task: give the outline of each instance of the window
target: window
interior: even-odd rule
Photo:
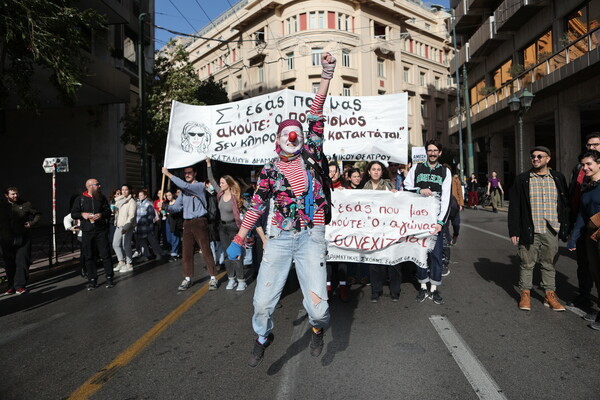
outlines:
[[[343,84],[343,96],[351,96],[351,85],[349,84]]]
[[[504,63],[497,69],[493,73],[493,79],[495,88],[500,88],[503,84],[511,79],[511,75],[510,75],[509,71],[512,65],[512,60],[509,60]]]
[[[237,83],[237,87],[238,91],[242,91],[243,90],[242,83],[242,77],[243,76],[239,75],[236,77]]]
[[[309,29],[316,29],[317,25],[317,17],[316,12],[310,12],[309,15]]]
[[[447,75],[447,86],[450,87],[453,85],[452,77],[449,75]]]
[[[410,83],[410,69],[406,67],[404,67],[403,72],[403,76],[404,82],[409,83]]]
[[[426,86],[426,76],[425,72],[420,72],[419,81],[420,86]]]
[[[485,86],[485,80],[480,80],[482,81],[478,82],[475,86],[470,89],[470,104],[472,105],[476,103],[483,98],[483,96],[479,94]]]
[[[411,96],[408,96],[407,106],[408,110],[408,114],[411,115],[413,114],[413,109],[412,104],[413,100]]]
[[[378,95],[385,95],[386,92],[383,90],[378,90]]]
[[[376,38],[386,39],[386,26],[382,24],[375,22],[374,23],[374,27],[373,36]]]
[[[315,66],[320,66],[321,64],[321,59],[323,52],[323,48],[313,48],[312,51],[312,65]]]
[[[436,103],[436,120],[438,121],[442,121],[442,105],[438,103]]]
[[[338,30],[349,31],[350,29],[350,16],[340,13],[338,13]]]
[[[296,33],[298,29],[297,21],[297,17],[295,16],[291,17],[286,20],[287,29],[287,31],[290,35],[292,33]]]
[[[441,89],[440,78],[439,76],[435,76],[434,81],[435,86],[436,90],[440,90]]]
[[[421,104],[421,116],[424,118],[428,118],[428,110],[427,103],[426,101],[422,101]]]
[[[325,27],[325,12],[323,11],[319,11],[318,14],[318,28],[320,29],[324,29]]]
[[[523,56],[525,69],[527,69],[536,64],[548,58],[552,53],[552,31],[550,30],[543,35],[539,37],[536,41],[524,50]]]
[[[287,62],[287,69],[289,70],[293,70],[295,67],[294,56],[294,52],[291,52],[286,54]]]
[[[426,30],[431,30],[431,25],[429,23],[425,23],[424,26]]]
[[[258,66],[257,72],[258,71],[257,83],[263,83],[265,75],[264,64]]]
[[[377,76],[380,77],[385,77],[385,67],[384,60],[380,58],[377,58]]]
[[[317,93],[317,92],[319,88],[319,83],[317,82],[313,82],[312,85],[312,93]]]
[[[345,50],[343,50],[342,53],[342,66],[346,67],[350,67],[350,55],[349,51]]]
[[[255,31],[254,38],[255,42],[256,46],[257,46],[261,45],[265,43],[265,37],[264,28],[260,30],[256,32]]]

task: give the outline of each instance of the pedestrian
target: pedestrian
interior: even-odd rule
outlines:
[[[29,276],[29,268],[31,264],[31,247],[30,230],[39,222],[41,215],[33,205],[29,202],[20,198],[18,188],[14,186],[9,186],[5,191],[5,198],[0,203],[0,240],[7,280],[8,288],[4,294],[22,294],[27,292],[27,283]]]
[[[181,191],[181,195],[177,197],[175,204],[167,206],[166,211],[171,212],[183,211],[184,225],[182,238],[183,242],[182,254],[184,279],[178,288],[179,292],[191,288],[194,272],[194,247],[197,242],[202,251],[202,256],[210,277],[209,290],[218,290],[218,283],[216,278],[217,270],[210,245],[208,214],[208,202],[205,184],[196,180],[197,173],[194,167],[185,167],[184,172],[185,181],[171,174],[165,166],[162,171]]]
[[[600,271],[600,152],[595,150],[589,150],[582,155],[580,161],[583,170],[588,180],[582,186],[582,190],[579,210],[575,225],[571,232],[567,247],[571,251],[583,251],[577,245],[579,238],[583,238],[585,242],[585,246],[583,250],[587,251],[587,259],[590,273],[598,291],[599,298],[600,300]],[[588,321],[592,322],[591,327],[596,330],[600,330],[600,312],[594,312],[583,317]]]
[[[218,186],[213,174],[211,164],[211,160],[207,157],[207,174],[209,179],[217,192],[217,199],[220,218],[219,231],[220,242],[223,247],[227,248],[234,238],[242,224],[242,220],[241,214],[243,210],[243,203],[240,186],[236,180],[229,175],[225,175],[220,178]],[[229,259],[225,259],[225,265],[228,277],[228,283],[225,290],[231,290],[244,291],[247,287],[244,271],[243,256],[242,258],[233,260]]]
[[[331,181],[331,185],[330,185],[332,189],[344,189],[345,182],[341,175],[339,164],[335,161],[329,161],[329,177]]]
[[[136,216],[136,238],[142,250],[142,256],[140,260],[143,262],[148,261],[150,255],[149,248],[151,246],[155,256],[155,260],[159,262],[162,258],[162,251],[157,238],[155,235],[155,225],[160,218],[155,209],[153,203],[148,196],[148,191],[145,189],[141,189],[138,193]]]
[[[469,208],[477,209],[477,206],[479,202],[478,193],[478,187],[479,187],[477,178],[476,174],[472,173],[467,185],[468,195],[468,204]]]
[[[308,129],[305,140],[301,122],[291,119],[282,121],[278,127],[276,141],[278,160],[267,163],[260,172],[256,190],[241,227],[227,251],[228,259],[236,259],[241,256],[246,236],[263,213],[270,198],[274,200],[271,234],[266,244],[263,258],[258,274],[254,296],[253,329],[258,336],[247,364],[255,368],[263,359],[265,350],[273,341],[273,313],[280,297],[293,261],[304,299],[303,304],[308,314],[308,320],[311,326],[310,352],[312,356],[320,356],[324,346],[324,329],[329,325],[329,311],[326,288],[326,254],[325,225],[332,218],[328,197],[329,187],[328,164],[322,148],[324,137],[324,118],[322,111],[335,66],[335,59],[330,53],[323,53],[321,60],[323,71],[318,89],[308,114]]]
[[[361,183],[362,179],[362,172],[357,168],[351,168],[348,170],[348,174],[349,178],[346,184],[345,188],[350,189],[361,189],[362,187]]]
[[[219,231],[220,223],[220,219],[216,189],[218,185],[215,180],[215,186],[211,183],[210,179],[206,179],[205,182],[206,195],[208,208],[207,216],[209,229],[209,236],[211,251],[219,271],[223,268],[225,263],[225,253],[222,245],[221,244]]]
[[[390,179],[395,189],[398,191],[402,190],[402,184],[404,177],[401,170],[402,166],[398,163],[392,162],[388,162],[388,171]]]
[[[113,278],[114,274],[108,234],[111,213],[108,201],[101,191],[101,186],[98,180],[94,178],[91,178],[86,181],[86,191],[75,200],[71,212],[72,218],[81,220],[83,255],[85,259],[88,281],[88,291],[98,288],[97,279],[97,272],[94,247],[98,252],[97,254],[101,257],[106,279],[106,287],[111,289],[114,285]]]
[[[390,182],[387,168],[386,168],[382,162],[378,161],[372,161],[367,164],[365,169],[366,173],[364,174],[362,186],[363,189],[378,190],[382,190],[395,191],[393,184]]]
[[[443,304],[443,299],[438,288],[442,282],[442,276],[443,236],[440,232],[448,221],[450,209],[450,202],[452,186],[452,177],[450,171],[439,163],[439,158],[442,154],[443,149],[441,144],[435,140],[430,140],[426,144],[427,161],[416,165],[411,168],[405,180],[405,190],[412,191],[427,197],[431,196],[437,193],[440,197],[441,204],[434,230],[435,238],[435,246],[428,255],[427,268],[417,267],[417,278],[420,285],[416,300],[421,303],[427,298],[432,299],[435,304]],[[426,286],[430,284],[429,290]]]
[[[334,279],[337,280],[338,287],[337,288],[337,292],[339,297],[342,302],[348,302],[350,294],[347,283],[347,264],[343,262],[327,262],[327,280],[326,284],[327,290],[328,300],[331,300],[333,293],[334,284]],[[331,190],[337,190],[335,189],[344,190],[345,182],[341,177],[339,165],[336,161],[329,161],[329,177],[331,182],[330,186]]]
[[[113,271],[123,273],[133,271],[133,258],[132,239],[136,224],[137,204],[133,197],[131,188],[127,183],[121,187],[119,196],[115,197],[114,208],[114,220],[115,232],[112,243],[113,249],[117,257],[118,263]]]
[[[496,171],[492,171],[491,177],[488,181],[486,195],[491,197],[492,208],[494,213],[498,213],[498,207],[502,202],[504,196],[504,192]]]
[[[166,206],[175,204],[176,200],[176,195],[170,190],[165,191],[165,201],[162,205],[162,212],[166,213],[166,218],[165,222],[166,226],[166,239],[169,245],[170,257],[167,261],[174,262],[178,260],[180,256],[180,251],[181,237],[183,229],[183,216],[182,212],[173,213],[166,210]]]
[[[532,168],[522,173],[516,177],[510,192],[510,199],[508,215],[508,222],[509,234],[514,245],[518,245],[518,253],[520,260],[520,272],[519,287],[521,292],[519,304],[519,309],[527,311],[531,310],[531,295],[534,265],[539,262],[541,266],[541,285],[545,292],[545,298],[544,305],[555,311],[562,311],[566,310],[560,303],[555,291],[555,264],[558,258],[558,239],[565,241],[568,233],[567,192],[566,180],[561,173],[550,168],[548,164],[551,158],[551,151],[545,146],[536,146],[530,150]]]
[[[453,245],[456,244],[460,231],[460,214],[464,207],[463,184],[460,180],[458,173],[455,173],[452,178],[452,195],[456,201],[458,208],[458,212],[450,214],[450,221],[452,225],[453,231],[452,240],[451,244]]]
[[[593,304],[590,298],[593,285],[593,281],[590,270],[589,262],[586,249],[586,241],[584,235],[581,235],[576,244],[577,271],[578,287],[579,294],[567,304],[569,305],[585,309],[591,307]],[[589,179],[582,167],[581,161],[573,169],[569,186],[570,212],[570,216],[569,220],[570,226],[574,226],[579,210],[583,186]],[[587,150],[595,150],[600,151],[600,132],[593,132],[586,136],[586,142],[585,146]]]

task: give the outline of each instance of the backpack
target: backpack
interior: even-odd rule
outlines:
[[[205,191],[207,208],[207,215],[208,223],[212,224],[220,222],[220,214],[217,200],[215,195],[213,195],[207,191]]]
[[[321,151],[321,161],[320,163],[315,159],[304,149],[301,152],[304,163],[314,171],[314,176],[322,186],[326,201],[324,208],[325,218],[325,224],[329,224],[332,218],[331,209],[331,180],[329,176],[329,169],[327,159]]]

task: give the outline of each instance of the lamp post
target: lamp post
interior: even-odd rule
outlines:
[[[509,108],[511,112],[517,113],[518,119],[519,130],[518,135],[518,150],[519,154],[518,163],[519,169],[517,173],[524,171],[524,163],[523,156],[524,152],[523,145],[523,115],[530,109],[533,99],[535,95],[526,89],[525,89],[521,95],[518,98],[515,93],[508,102]]]

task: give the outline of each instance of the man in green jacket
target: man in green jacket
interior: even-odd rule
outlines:
[[[30,228],[40,221],[40,214],[30,203],[19,198],[19,190],[15,187],[8,187],[5,192],[5,200],[0,202],[0,239],[3,256],[8,282],[8,288],[5,295],[26,293],[26,286],[28,278],[28,270],[31,263],[31,242],[29,234]]]

